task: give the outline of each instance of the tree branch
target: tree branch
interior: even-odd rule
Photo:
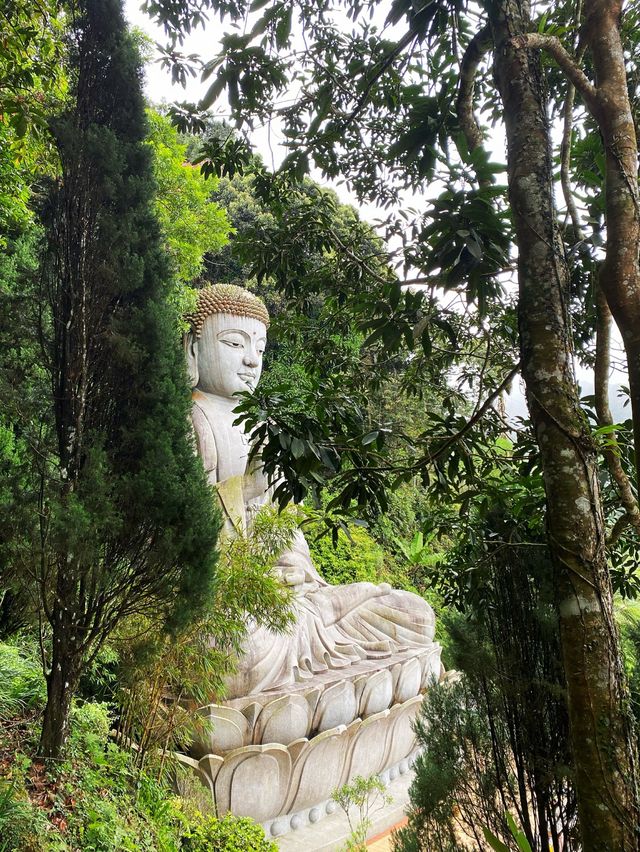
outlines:
[[[570,160],[573,125],[573,109],[575,98],[575,87],[570,81],[564,106],[563,125],[563,134],[560,151],[560,174],[562,190],[573,227],[576,240],[584,240],[584,234],[571,188],[570,177]]]
[[[561,184],[568,212],[571,219],[576,240],[584,240],[585,236],[581,225],[580,218],[571,187],[570,174],[570,161],[573,127],[573,111],[576,89],[574,84],[569,80],[566,99],[563,110],[563,133],[560,151],[560,172]],[[586,46],[579,42],[576,52],[576,61],[581,61]],[[582,2],[579,0],[575,15],[576,25],[580,22],[582,15]]]
[[[611,547],[616,544],[625,529],[631,522],[631,518],[629,514],[625,512],[623,515],[618,518],[607,538],[607,545]]]
[[[502,382],[487,398],[460,430],[446,439],[440,447],[433,453],[427,455],[414,466],[417,468],[425,467],[437,460],[449,447],[458,441],[468,433],[478,421],[482,419],[495,400],[507,389],[513,379],[520,370],[521,366],[519,361],[509,372]]]
[[[367,103],[371,90],[376,82],[393,63],[403,50],[413,42],[417,37],[417,33],[411,28],[398,42],[392,50],[383,58],[377,62],[371,75],[360,97],[355,106],[348,116],[339,123],[344,129],[358,116]]]
[[[493,45],[492,33],[488,22],[471,40],[465,51],[460,64],[460,78],[458,94],[456,100],[456,112],[470,152],[482,143],[483,136],[473,111],[473,99],[476,73],[482,59]]]
[[[543,50],[553,58],[566,76],[583,98],[587,106],[592,113],[596,113],[599,103],[599,95],[596,89],[563,46],[557,37],[538,33],[527,33],[514,38],[513,43],[517,47]]]

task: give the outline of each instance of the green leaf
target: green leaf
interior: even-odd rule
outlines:
[[[222,61],[219,57],[215,59],[206,63],[203,68],[201,76],[201,81],[203,82],[207,80],[211,75],[220,65]]]
[[[520,852],[532,852],[531,847],[523,831],[519,829],[511,813],[507,812],[505,816],[509,829],[517,844]]]
[[[495,836],[488,828],[484,827],[482,829],[485,839],[487,842],[495,852],[510,852],[509,848],[497,838]]]
[[[209,88],[203,97],[199,105],[200,109],[203,110],[210,108],[217,99],[223,90],[226,83],[226,75],[224,71],[221,71],[214,82]]]
[[[27,119],[25,114],[21,113],[15,122],[14,127],[17,136],[20,138],[24,137],[27,129]]]
[[[482,248],[476,240],[472,239],[466,239],[465,243],[468,249],[473,256],[477,260],[482,260],[483,253]]]
[[[291,32],[292,18],[292,8],[290,6],[284,10],[284,14],[281,14],[280,19],[276,27],[276,44],[279,49],[285,48]]]
[[[291,449],[292,453],[296,459],[303,457],[305,453],[305,443],[297,437],[293,437],[291,445]]]

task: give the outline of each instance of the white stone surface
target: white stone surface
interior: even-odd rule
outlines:
[[[264,707],[257,720],[255,732],[255,741],[263,743],[276,742],[288,745],[296,740],[307,736],[311,729],[312,719],[311,709],[308,702],[303,696],[295,695],[286,695],[278,698]]]
[[[385,782],[405,772],[415,752],[416,743],[412,726],[422,698],[417,696],[404,703],[378,713],[364,720],[356,719],[348,726],[341,725],[307,739],[303,737],[285,746],[281,744],[250,745],[235,749],[221,756],[208,753],[197,761],[190,757],[178,756],[182,763],[194,772],[209,792],[210,802],[222,814],[230,811],[238,815],[249,816],[263,823],[270,836],[279,836],[306,824],[320,821],[336,804],[330,801],[332,792],[357,776],[379,775]]]
[[[287,835],[274,838],[281,852],[335,852],[343,847],[349,836],[349,827],[346,815],[338,808],[331,814],[318,821],[309,820],[297,830],[290,831]],[[402,821],[409,801],[408,791],[413,778],[413,771],[409,770],[403,774],[397,774],[387,787],[387,792],[394,799],[390,804],[371,814],[373,823],[368,833],[369,838],[375,837]],[[354,812],[352,818],[357,818]]]

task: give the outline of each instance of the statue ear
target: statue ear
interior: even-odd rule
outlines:
[[[189,332],[183,336],[183,343],[186,360],[188,377],[192,388],[197,386],[199,381],[198,362],[198,340],[192,332]]]

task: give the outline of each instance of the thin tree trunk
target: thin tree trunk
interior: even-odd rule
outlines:
[[[596,355],[594,373],[594,387],[595,409],[599,427],[612,426],[614,422],[609,403],[610,345],[612,317],[605,295],[598,282],[596,286]],[[618,452],[614,448],[607,446],[602,450],[615,486],[617,488],[625,514],[616,522],[609,538],[609,544],[614,543],[624,528],[631,523],[640,534],[640,510],[631,482],[624,469]],[[606,437],[616,439],[616,433],[612,432]]]
[[[635,768],[625,680],[621,666],[605,550],[605,533],[597,476],[597,454],[580,408],[573,369],[571,332],[568,312],[569,278],[556,228],[548,124],[539,57],[521,47],[514,38],[526,32],[530,24],[529,5],[513,0],[499,0],[489,8],[495,43],[495,73],[504,105],[508,147],[509,194],[517,234],[519,285],[519,321],[523,375],[545,481],[549,544],[555,567],[557,600],[575,770],[575,781],[584,852],[625,852],[638,849]]]

